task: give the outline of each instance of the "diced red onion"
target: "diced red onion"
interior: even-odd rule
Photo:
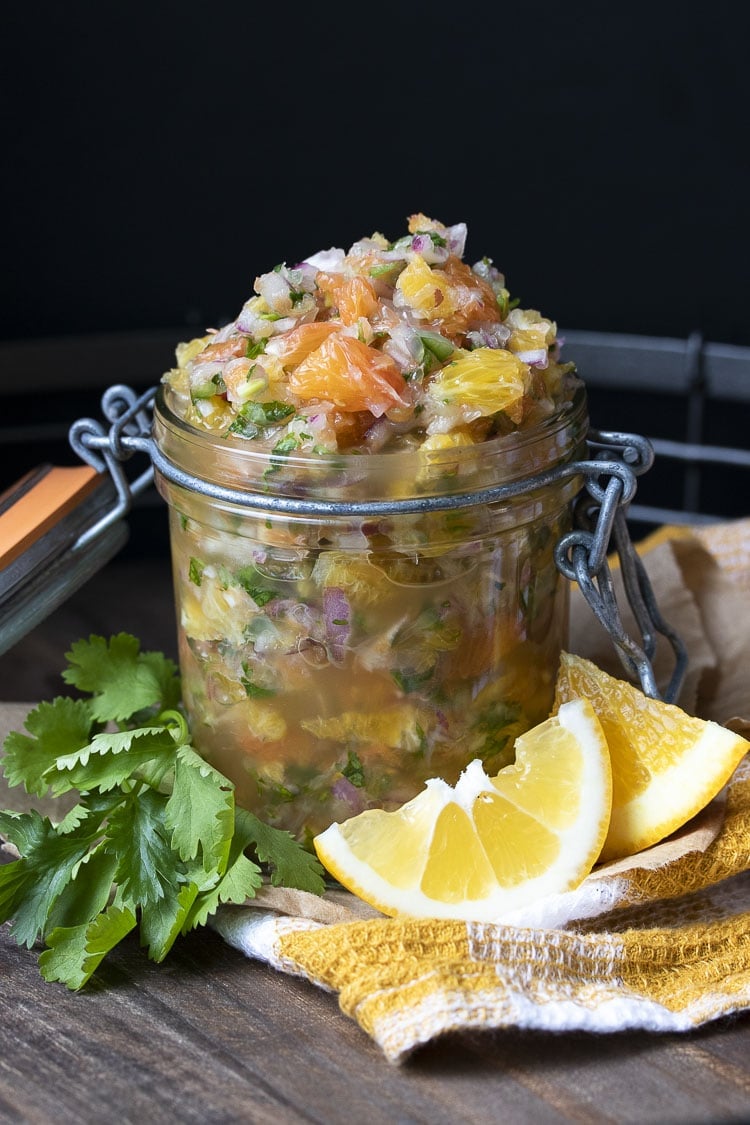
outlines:
[[[211,381],[215,375],[222,375],[225,364],[215,361],[206,361],[202,362],[193,363],[190,369],[190,383],[191,387],[196,388],[204,385]]]
[[[344,802],[351,809],[353,814],[361,813],[366,807],[366,799],[362,790],[353,785],[346,777],[340,776],[334,783],[331,788],[331,793],[333,797]]]
[[[448,246],[441,246],[433,242],[433,240],[428,233],[418,233],[412,238],[411,247],[414,252],[419,254],[429,265],[445,263],[450,253]]]
[[[523,362],[536,368],[543,369],[547,367],[548,363],[548,353],[546,347],[531,349],[515,353],[517,357]]]
[[[346,254],[344,250],[340,248],[332,247],[327,250],[322,250],[305,259],[305,263],[311,266],[316,270],[323,270],[327,272],[342,272],[342,265]]]
[[[351,633],[351,611],[349,603],[344,592],[340,587],[325,587],[323,598],[323,605],[329,651],[332,661],[339,663],[343,661],[345,652],[345,647]]]
[[[271,271],[257,278],[255,284],[256,290],[274,312],[284,314],[290,313],[292,306],[289,283],[281,272]]]
[[[293,651],[310,667],[315,668],[325,667],[329,662],[329,655],[324,644],[312,638],[309,637],[298,640],[296,647]]]
[[[402,371],[412,370],[421,358],[423,346],[416,331],[408,325],[399,323],[390,331],[390,337],[382,346],[382,351],[394,359]]]
[[[289,615],[293,609],[297,606],[296,600],[288,598],[273,598],[265,608],[265,615],[270,618],[277,618]]]
[[[510,337],[511,331],[507,326],[501,323],[482,326],[467,333],[467,340],[475,347],[485,347],[495,349],[502,348]]]
[[[447,230],[447,237],[448,249],[450,253],[460,258],[464,256],[467,233],[467,224],[462,222],[451,226]]]
[[[211,343],[225,342],[227,340],[232,338],[236,333],[236,327],[234,322],[230,322],[211,335]]]
[[[349,256],[356,257],[370,256],[373,252],[380,253],[382,250],[382,244],[378,241],[372,238],[362,238],[353,243],[349,250]]]
[[[254,304],[257,298],[251,298],[243,307],[235,322],[235,326],[238,331],[256,337],[262,336],[267,337],[275,332],[278,322],[264,320],[258,313]]]
[[[306,262],[301,262],[286,271],[286,275],[292,286],[296,290],[301,290],[308,293],[314,293],[316,286],[316,281],[317,271],[315,267]]]
[[[471,268],[473,273],[489,282],[495,292],[499,292],[505,285],[505,280],[504,276],[492,263],[490,259],[477,261]]]
[[[384,262],[390,262],[407,261],[412,242],[408,241],[401,245],[389,250],[378,250],[378,258]]]

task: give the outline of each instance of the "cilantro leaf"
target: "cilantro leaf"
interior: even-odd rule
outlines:
[[[43,702],[26,716],[25,725],[28,735],[13,731],[6,738],[4,744],[4,773],[11,788],[22,783],[29,793],[42,797],[50,788],[44,774],[59,756],[74,753],[84,748],[89,742],[92,726],[92,714],[87,701],[60,697],[51,702]]]
[[[423,330],[418,333],[419,338],[424,346],[438,361],[442,362],[448,359],[453,354],[456,349],[454,344],[440,333],[431,331]]]
[[[199,891],[198,885],[192,881],[183,885],[165,897],[142,911],[140,923],[140,932],[142,944],[148,948],[148,956],[157,963],[163,960],[182,931]]]
[[[78,826],[89,813],[84,804],[78,803],[71,808],[57,825],[57,831],[61,834],[66,834]]]
[[[44,837],[45,831],[45,820],[33,809],[30,813],[0,812],[0,832],[4,838],[12,843],[22,855],[29,855]]]
[[[294,413],[295,409],[291,404],[279,401],[262,402],[250,401],[241,406],[240,414],[258,427],[270,427],[288,418]]]
[[[8,921],[18,944],[32,945],[41,937],[48,946],[38,959],[42,976],[76,989],[83,987],[106,954],[137,926],[150,957],[160,962],[180,935],[205,922],[222,903],[241,903],[255,894],[263,879],[260,863],[271,865],[273,882],[322,892],[321,865],[286,833],[268,827],[251,814],[235,807],[233,784],[195,752],[180,704],[177,667],[160,653],[141,653],[139,640],[123,633],[107,640],[94,635],[71,646],[64,678],[89,698],[60,698],[41,704],[26,717],[26,733],[12,732],[5,741],[4,771],[9,781],[36,795],[78,793],[78,802],[55,823],[37,812],[0,812],[0,834],[13,844],[20,858],[0,866],[0,923]],[[232,581],[244,583],[261,602],[277,595],[256,582],[256,573],[249,567]]]
[[[189,563],[188,577],[193,584],[199,587],[201,586],[203,572],[205,568],[205,563],[195,557],[191,557]]]
[[[165,809],[165,825],[171,832],[171,845],[183,860],[193,860],[202,850],[204,867],[215,867],[223,873],[226,867],[234,826],[234,788],[227,779],[207,763],[190,746],[180,746],[176,755],[173,788]]]
[[[238,832],[245,841],[245,846],[253,845],[260,862],[270,864],[272,869],[271,880],[274,886],[280,885],[308,891],[315,894],[322,894],[324,889],[323,869],[316,857],[309,853],[302,851],[289,832],[266,825],[250,812],[244,809],[238,808],[235,816]]]
[[[63,927],[86,924],[105,908],[110,900],[117,863],[117,857],[100,845],[84,857],[72,878],[63,889],[50,910],[47,922],[48,931]]]
[[[360,759],[356,752],[349,750],[347,756],[347,762],[341,771],[344,777],[348,779],[353,786],[361,788],[365,784],[364,770]]]
[[[160,652],[149,651],[139,653],[139,659],[142,666],[149,669],[159,686],[158,702],[161,710],[175,709],[179,705],[181,697],[181,687],[179,674],[176,664]]]
[[[261,337],[256,341],[254,342],[249,339],[246,354],[247,358],[257,358],[265,353],[267,341],[265,337]]]
[[[20,860],[0,865],[0,916],[4,919],[12,918],[23,899],[28,888],[32,881],[28,868]]]
[[[74,831],[64,835],[59,835],[47,817],[43,818],[35,811],[17,817],[22,822],[26,837],[21,858],[0,869],[0,884],[12,897],[3,904],[3,917],[8,918],[10,909],[13,919],[11,930],[18,943],[31,947],[37,939],[45,933],[47,917],[56,899],[71,879],[78,865],[85,855],[92,841],[91,830],[86,822]],[[16,832],[14,843],[20,838]]]
[[[48,936],[48,948],[40,954],[39,963],[41,974],[47,982],[60,981],[72,989],[79,989],[87,982],[106,954],[137,926],[136,914],[129,909],[114,905],[89,922],[73,927],[59,927]]]
[[[221,904],[230,903],[240,905],[248,898],[252,898],[262,883],[261,869],[254,861],[244,854],[245,840],[242,835],[236,835],[232,842],[225,873],[215,886],[208,888],[198,896],[183,926],[183,933],[198,926],[205,925],[209,917],[214,914]]]
[[[269,698],[276,695],[276,689],[255,683],[251,678],[252,672],[247,663],[243,663],[242,667],[244,674],[240,681],[248,698]]]
[[[89,639],[77,641],[66,655],[70,665],[63,673],[63,679],[81,690],[92,692],[91,711],[94,718],[103,722],[124,720],[162,701],[166,686],[171,691],[169,682],[171,662],[140,651],[140,643],[135,637],[121,632],[107,642],[104,638],[92,635]]]
[[[107,828],[108,845],[120,857],[115,877],[126,904],[148,904],[162,899],[177,883],[177,874],[169,842],[169,833],[165,823],[166,796],[148,788],[127,794],[109,818]]]
[[[111,790],[149,764],[156,763],[156,768],[150,772],[150,778],[158,781],[173,764],[174,741],[168,729],[161,727],[145,727],[133,730],[95,735],[90,744],[70,754],[60,757],[46,773],[53,793],[58,796],[73,789],[86,790],[96,788],[103,792]],[[161,758],[161,768],[157,767]]]
[[[275,591],[263,586],[261,582],[261,576],[255,567],[251,565],[247,565],[238,569],[234,577],[236,582],[246,591],[260,608],[278,596]]]

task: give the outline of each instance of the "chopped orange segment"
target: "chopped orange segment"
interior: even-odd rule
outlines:
[[[298,365],[312,352],[316,350],[331,334],[339,329],[338,325],[332,322],[324,321],[318,321],[300,325],[284,334],[273,338],[266,345],[267,352],[277,357],[284,368]]]
[[[349,326],[355,324],[360,317],[368,318],[377,315],[380,306],[373,286],[367,278],[360,276],[348,278],[341,274],[334,274],[321,271],[317,274],[316,285],[329,298],[331,306],[338,310],[338,315],[343,324]]]
[[[424,318],[430,319],[443,318],[455,312],[456,307],[451,294],[451,285],[443,270],[431,268],[421,256],[416,255],[400,274],[396,283],[396,291],[400,293],[405,303]]]
[[[330,402],[346,412],[367,411],[377,417],[394,407],[407,405],[402,396],[406,383],[396,363],[385,353],[376,350],[356,339],[339,333],[331,335],[290,374],[289,385],[294,394],[301,399],[319,399]]]
[[[480,277],[464,262],[452,254],[446,261],[443,272],[448,283],[451,301],[454,307],[440,314],[444,319],[442,330],[445,335],[454,338],[464,335],[473,325],[479,324],[496,323],[501,319],[497,298],[490,284]]]
[[[455,359],[437,373],[427,386],[430,396],[446,404],[459,403],[475,414],[486,416],[505,410],[512,419],[522,407],[522,400],[527,388],[529,376],[529,367],[511,352],[501,349],[478,348],[472,351],[460,352]]]

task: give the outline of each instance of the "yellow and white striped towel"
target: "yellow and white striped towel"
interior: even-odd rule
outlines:
[[[316,896],[268,888],[251,907],[224,907],[213,924],[230,944],[286,973],[304,976],[320,987],[337,992],[341,1007],[379,1044],[389,1061],[400,1061],[421,1044],[450,1031],[515,1027],[531,1029],[607,1031],[640,1028],[652,1031],[683,1031],[750,1005],[750,764],[742,763],[727,790],[725,805],[717,800],[679,840],[646,851],[628,865],[616,862],[595,872],[575,891],[544,900],[502,924],[357,916],[370,911],[345,893]]]
[[[337,993],[341,1008],[377,1042],[388,1059],[397,1062],[434,1037],[457,1030],[509,1028],[610,1032],[631,1028],[674,1033],[750,1007],[750,761],[743,761],[723,794],[679,834],[642,854],[597,869],[574,891],[543,900],[495,924],[383,917],[345,892],[330,892],[322,898],[268,887],[248,906],[221,908],[213,924],[225,940],[251,957]],[[735,624],[743,621],[750,585],[734,566],[739,558],[748,569],[750,521],[740,521],[714,541],[709,532],[664,534],[644,552],[657,578],[657,595],[667,617],[678,571],[689,594],[694,621],[705,633],[705,653],[690,690],[704,711],[747,719],[750,709],[749,642]],[[734,625],[732,644],[717,642],[716,620],[723,613]],[[659,590],[660,552],[670,554],[663,572],[663,589]]]

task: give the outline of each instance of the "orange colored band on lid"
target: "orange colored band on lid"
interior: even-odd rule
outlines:
[[[101,477],[91,466],[61,467],[43,466],[32,471],[0,496],[0,570],[7,567],[81,501],[94,490]]]

